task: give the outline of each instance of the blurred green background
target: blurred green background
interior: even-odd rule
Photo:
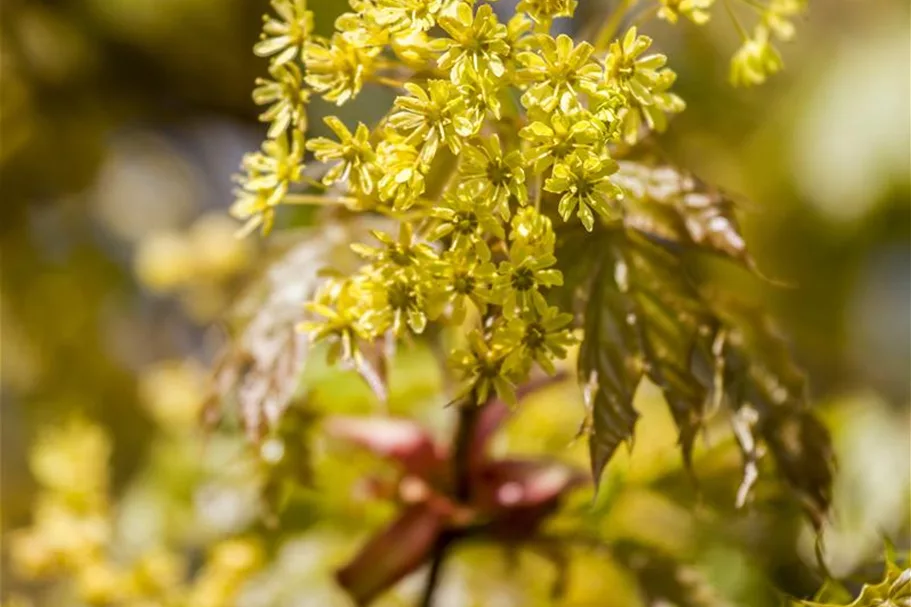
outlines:
[[[111,429],[113,486],[122,488],[140,471],[168,476],[155,429],[192,409],[202,390],[199,383],[222,338],[216,323],[267,249],[255,239],[237,243],[226,211],[232,199],[230,178],[244,152],[257,148],[264,132],[250,97],[253,80],[266,66],[251,53],[267,3],[260,0],[5,0],[0,8],[0,261],[0,398],[2,402],[2,524],[4,531],[28,523],[34,486],[26,453],[40,428],[78,411]],[[903,0],[829,0],[814,2],[795,42],[782,49],[787,69],[758,90],[732,89],[727,83],[728,60],[738,41],[719,9],[708,28],[651,23],[645,28],[679,73],[677,91],[689,104],[662,140],[669,157],[745,200],[743,222],[762,272],[789,286],[755,283],[729,267],[712,268],[779,319],[809,377],[812,397],[833,431],[840,460],[834,532],[829,542],[832,571],[850,572],[879,549],[881,531],[907,545],[911,474],[911,143],[909,6]],[[511,448],[533,450],[539,444],[560,455],[582,413],[572,405],[562,427],[532,407],[517,423]],[[344,113],[368,118],[382,113],[390,97],[369,87]],[[344,6],[340,2],[311,0],[318,31],[325,33]],[[636,450],[673,449],[673,433],[667,428],[638,438]],[[413,378],[401,382],[424,398],[439,386],[418,362]],[[582,2],[578,22],[593,18],[610,2]],[[306,216],[284,213],[284,225],[306,222]],[[192,461],[195,451],[183,441],[181,455]],[[188,504],[198,490],[185,478]],[[326,108],[314,102],[310,125]]]

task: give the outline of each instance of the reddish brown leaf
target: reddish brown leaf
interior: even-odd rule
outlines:
[[[420,425],[410,420],[385,417],[354,417],[336,416],[328,419],[325,424],[326,431],[330,435],[355,444],[385,458],[391,459],[402,466],[405,471],[426,480],[438,478],[446,469],[443,451]]]
[[[373,536],[349,564],[337,572],[337,580],[358,605],[366,605],[406,576],[419,568],[429,557],[436,541],[449,519],[450,513],[432,501],[409,506],[385,531]]]

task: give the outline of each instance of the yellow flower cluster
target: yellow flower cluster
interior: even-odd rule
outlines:
[[[748,7],[758,13],[758,19],[751,34],[747,32],[734,15],[730,13],[741,36],[743,43],[734,55],[731,62],[730,77],[732,84],[739,86],[752,86],[764,83],[768,77],[780,71],[783,67],[783,62],[780,54],[774,44],[774,40],[789,41],[793,38],[795,31],[792,20],[807,10],[807,0],[769,0],[763,3],[747,2]]]
[[[32,527],[12,532],[9,543],[10,557],[17,572],[25,579],[68,580],[80,604],[113,606],[180,607],[219,607],[230,604],[245,580],[263,564],[263,550],[257,541],[245,538],[224,540],[215,544],[203,567],[193,576],[189,576],[187,564],[179,552],[163,547],[150,549],[127,561],[116,547],[114,509],[108,494],[108,462],[112,445],[102,428],[82,420],[73,420],[65,426],[48,430],[34,445],[30,461],[32,471],[41,488],[36,504]]]
[[[270,80],[260,80],[253,97],[268,107],[261,120],[271,123],[263,149],[244,158],[233,215],[246,222],[245,229],[271,229],[278,204],[339,204],[352,210],[378,212],[398,222],[397,233],[374,232],[377,243],[352,246],[365,262],[354,276],[331,278],[307,307],[319,319],[306,325],[312,340],[331,343],[331,357],[362,366],[361,347],[376,340],[422,333],[430,321],[460,325],[472,318],[467,348],[453,353],[454,365],[466,378],[464,394],[483,401],[492,390],[508,398],[535,363],[549,371],[576,340],[569,327],[572,316],[548,304],[547,291],[562,284],[562,274],[556,267],[554,221],[579,222],[591,233],[598,223],[611,224],[621,219],[623,191],[611,180],[618,167],[613,152],[667,126],[667,115],[682,111],[685,103],[670,90],[676,77],[663,55],[650,52],[651,40],[632,27],[619,39],[601,33],[599,46],[548,33],[553,19],[574,15],[575,0],[522,0],[510,20],[502,23],[490,5],[469,0],[350,0],[351,10],[337,19],[332,37],[314,36],[304,0],[271,0],[277,17],[269,17],[256,53],[271,57]],[[375,125],[347,125],[335,115],[324,119],[334,136],[306,140],[306,102],[315,94],[340,106],[357,97],[367,84],[392,87],[398,94],[387,114]],[[712,0],[661,0],[660,16],[672,21],[681,13],[696,23],[705,23]],[[305,152],[313,152],[320,181],[304,175]]]

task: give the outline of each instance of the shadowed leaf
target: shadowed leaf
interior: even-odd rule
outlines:
[[[705,419],[707,402],[730,407],[732,427],[744,456],[744,480],[737,499],[742,505],[758,475],[757,461],[765,449],[772,453],[781,477],[795,491],[817,528],[829,506],[832,477],[832,454],[828,432],[807,408],[803,376],[792,363],[788,350],[762,316],[738,315],[717,309],[687,272],[684,250],[704,250],[753,267],[733,215],[733,204],[716,191],[668,166],[655,166],[625,161],[615,180],[625,189],[624,215],[619,225],[601,226],[590,235],[579,235],[571,228],[559,231],[557,254],[566,285],[551,295],[551,300],[574,312],[585,334],[579,355],[579,371],[588,410],[583,430],[589,434],[592,473],[596,481],[621,442],[632,440],[637,413],[631,402],[643,374],[660,387],[677,426],[682,454],[689,468],[694,440]]]
[[[282,250],[271,263],[265,273],[252,284],[232,311],[228,320],[230,335],[228,344],[224,347],[214,371],[214,394],[205,412],[207,422],[215,424],[224,414],[226,408],[235,407],[243,426],[252,440],[260,440],[268,430],[274,429],[297,391],[308,351],[308,339],[297,329],[304,315],[303,303],[310,299],[323,279],[320,270],[328,264],[342,265],[357,262],[346,244],[370,227],[351,222],[344,225],[326,225],[321,230],[287,234],[295,242],[289,246],[276,245]]]
[[[795,492],[816,527],[820,526],[830,504],[834,461],[829,433],[809,409],[806,398],[805,378],[793,363],[786,343],[766,316],[761,311],[727,305],[725,322],[729,325],[729,336],[723,354],[725,361],[725,391],[735,412],[735,429],[744,454],[747,475],[754,468],[757,456],[756,445],[759,441],[765,444],[775,461],[781,476]],[[737,423],[748,417],[751,423]]]
[[[718,190],[709,186],[687,173],[668,165],[650,165],[642,162],[622,161],[613,181],[622,187],[627,195],[624,200],[625,226],[666,245],[694,247],[735,260],[754,270],[754,265],[734,214],[734,203]]]
[[[894,564],[888,563],[883,581],[877,584],[868,584],[864,585],[857,599],[843,607],[911,607],[911,569],[902,569]],[[795,607],[801,606],[806,607],[839,607],[833,603],[822,603],[807,601],[796,601],[792,603]]]
[[[617,547],[613,552],[617,559],[633,572],[637,580],[643,604],[649,607],[658,607],[669,605],[680,607],[734,607],[730,602],[718,595],[704,575],[695,567],[683,563],[648,546],[626,543]]]
[[[631,404],[642,374],[640,334],[635,325],[636,317],[631,299],[624,294],[628,289],[625,260],[619,247],[610,247],[600,252],[588,296],[583,325],[585,333],[579,356],[579,374],[583,383],[589,417],[588,426],[592,474],[597,486],[604,468],[620,443],[631,439],[638,414]]]

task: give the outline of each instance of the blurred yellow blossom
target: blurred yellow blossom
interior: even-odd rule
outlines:
[[[745,39],[741,47],[735,54],[731,61],[730,76],[731,82],[737,86],[749,86],[763,84],[768,76],[775,74],[782,69],[783,63],[780,55],[769,39],[769,29],[763,26],[757,26],[752,37]]]
[[[188,282],[192,276],[192,253],[190,245],[179,233],[170,230],[149,235],[140,242],[134,263],[136,273],[138,278],[145,286],[154,291],[163,293],[172,291]]]
[[[111,450],[110,442],[106,434],[98,427],[80,419],[72,419],[63,425],[51,428],[38,438],[30,457],[30,468],[38,482],[66,499],[70,499],[78,504],[95,502],[97,496],[107,491],[108,462]]]
[[[157,422],[167,429],[190,429],[197,423],[202,406],[206,397],[207,379],[204,369],[191,361],[170,360],[157,363],[144,371],[140,376],[139,387],[140,398]]]

